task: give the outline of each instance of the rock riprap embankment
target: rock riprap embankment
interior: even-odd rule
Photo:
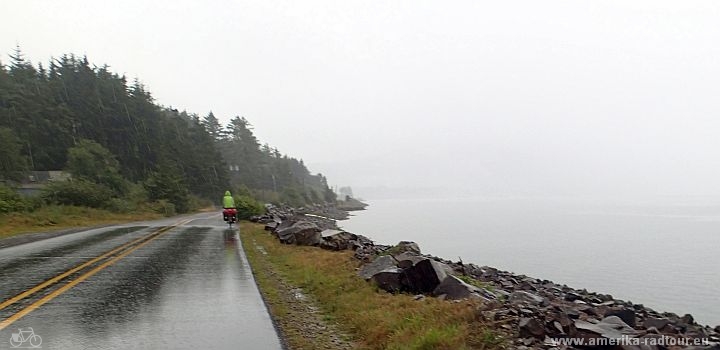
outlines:
[[[301,210],[271,207],[264,216],[252,218],[261,223],[283,243],[316,246],[331,250],[353,250],[361,266],[358,272],[359,277],[377,284],[379,288],[391,293],[413,293],[420,301],[425,295],[449,300],[470,299],[478,300],[477,318],[486,323],[495,325],[514,338],[512,347],[516,349],[612,349],[635,350],[690,349],[720,349],[720,325],[714,328],[698,324],[690,314],[680,316],[673,313],[656,311],[643,305],[616,299],[609,295],[576,289],[549,281],[503,271],[490,267],[451,261],[423,254],[415,242],[403,241],[394,246],[377,245],[369,238],[338,229],[335,219],[313,213],[334,212],[330,209],[317,207]],[[604,340],[635,339],[643,345],[576,346],[557,343],[561,338],[574,338],[600,345]],[[706,341],[706,345],[696,346],[650,344],[691,344],[694,338]]]

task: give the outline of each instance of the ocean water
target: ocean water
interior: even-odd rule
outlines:
[[[567,285],[576,288],[610,294],[617,298],[643,304],[656,310],[693,315],[698,323],[720,326],[720,197],[664,197],[643,200],[628,200],[549,198],[507,198],[399,199],[370,200],[368,210],[353,213],[351,219],[339,223],[344,229],[368,236],[379,243],[394,244],[401,240],[416,240],[423,252],[454,260],[461,258],[464,262],[490,266]]]

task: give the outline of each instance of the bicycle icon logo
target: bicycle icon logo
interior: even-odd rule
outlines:
[[[42,343],[42,338],[34,333],[34,330],[30,327],[25,329],[19,328],[17,333],[12,333],[10,340],[10,343],[13,348],[40,348]]]

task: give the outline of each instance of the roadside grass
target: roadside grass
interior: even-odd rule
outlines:
[[[148,212],[134,213],[114,213],[104,210],[82,207],[53,205],[39,208],[31,213],[23,212],[16,212],[4,214],[0,214],[0,239],[28,232],[47,231],[51,231],[81,226],[91,226],[161,218],[160,214]]]
[[[260,225],[243,222],[240,231],[248,258],[254,267],[269,263],[275,272],[316,299],[325,316],[340,325],[343,331],[351,335],[355,344],[364,349],[501,349],[504,344],[502,337],[476,320],[476,311],[480,305],[478,301],[467,300],[456,302],[444,301],[428,297],[417,300],[411,295],[386,293],[357,276],[358,261],[352,257],[352,252],[333,252],[313,247],[294,246],[281,244]],[[274,309],[275,297],[283,291],[273,290],[272,276],[268,276],[265,269],[254,268],[259,285],[276,317],[283,317],[283,309]],[[261,245],[268,255],[260,253],[253,244]]]

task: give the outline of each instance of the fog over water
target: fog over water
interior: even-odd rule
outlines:
[[[720,276],[717,271],[720,261],[717,251],[720,240],[717,227],[720,222],[720,197],[678,198],[656,198],[651,201],[641,200],[610,201],[601,199],[508,197],[479,198],[387,199],[370,201],[370,208],[341,223],[346,230],[367,235],[380,243],[394,244],[401,240],[415,240],[423,252],[450,259],[490,266],[568,285],[575,288],[610,294],[617,298],[644,304],[659,311],[668,311],[680,314],[690,313],[701,323],[720,326]]]

